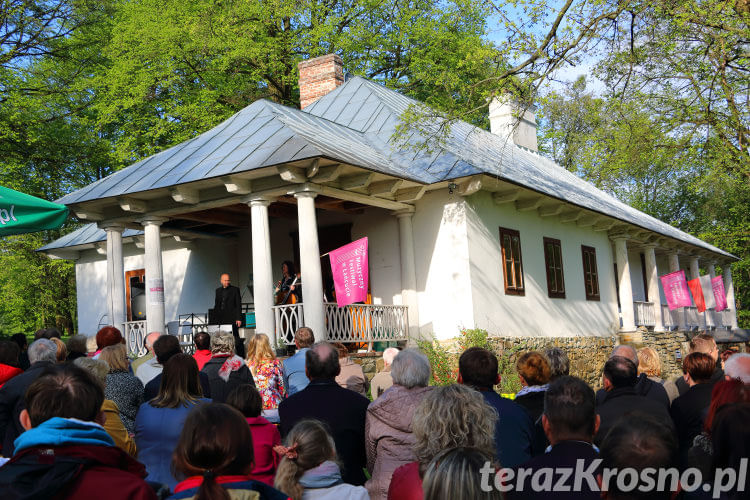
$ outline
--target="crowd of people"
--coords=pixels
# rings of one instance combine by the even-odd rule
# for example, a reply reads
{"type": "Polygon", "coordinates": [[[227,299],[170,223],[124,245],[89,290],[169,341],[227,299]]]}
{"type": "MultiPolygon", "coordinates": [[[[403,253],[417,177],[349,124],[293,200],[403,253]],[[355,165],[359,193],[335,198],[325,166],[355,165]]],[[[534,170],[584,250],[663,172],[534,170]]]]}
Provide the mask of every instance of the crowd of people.
{"type": "Polygon", "coordinates": [[[601,389],[597,392],[582,379],[569,375],[570,362],[561,348],[519,353],[515,363],[522,389],[510,400],[493,390],[500,381],[497,356],[486,348],[472,347],[460,354],[456,384],[433,387],[429,358],[419,350],[389,348],[383,353],[384,367],[370,382],[343,345],[316,341],[311,329],[302,327],[295,334],[296,354],[282,361],[276,357],[266,334],[258,333],[247,342],[246,357],[239,357],[232,333],[196,334],[194,355],[184,353],[176,336],[151,333],[143,342],[148,354],[130,361],[120,331],[107,326],[96,334],[96,351],[88,353],[84,336],[73,336],[64,344],[55,330],[40,330],[28,347],[25,337],[0,342],[0,428],[1,448],[0,489],[8,499],[61,498],[125,498],[226,499],[378,499],[387,500],[502,498],[671,498],[748,498],[744,479],[727,486],[722,470],[746,471],[750,448],[750,353],[719,353],[715,340],[705,333],[693,337],[682,363],[684,376],[664,381],[658,354],[652,349],[618,345],[601,369],[601,389]],[[607,476],[611,470],[633,470],[638,478],[650,470],[676,471],[678,479],[640,490],[607,476]],[[691,468],[699,472],[699,484],[687,485],[679,474],[691,468]],[[567,478],[552,478],[546,471],[576,471],[567,478]],[[720,496],[713,495],[720,480],[720,496]]]}

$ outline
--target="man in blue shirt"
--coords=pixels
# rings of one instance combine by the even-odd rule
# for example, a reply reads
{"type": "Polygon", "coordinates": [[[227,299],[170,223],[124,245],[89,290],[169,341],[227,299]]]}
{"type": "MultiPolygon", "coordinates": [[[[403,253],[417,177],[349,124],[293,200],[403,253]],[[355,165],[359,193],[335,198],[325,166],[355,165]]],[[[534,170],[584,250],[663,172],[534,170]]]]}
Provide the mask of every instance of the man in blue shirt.
{"type": "Polygon", "coordinates": [[[284,383],[290,396],[298,392],[307,387],[309,380],[305,372],[305,365],[306,353],[315,341],[313,331],[307,327],[301,327],[295,333],[295,344],[297,348],[297,352],[283,362],[283,375],[284,383]]]}

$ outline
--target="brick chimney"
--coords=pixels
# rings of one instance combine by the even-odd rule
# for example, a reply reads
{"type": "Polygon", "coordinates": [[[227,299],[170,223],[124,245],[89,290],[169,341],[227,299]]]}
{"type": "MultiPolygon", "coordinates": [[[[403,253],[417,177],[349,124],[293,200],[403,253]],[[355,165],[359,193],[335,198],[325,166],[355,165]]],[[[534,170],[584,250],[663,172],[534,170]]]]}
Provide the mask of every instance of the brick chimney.
{"type": "Polygon", "coordinates": [[[341,57],[335,54],[330,54],[303,61],[298,63],[300,96],[300,109],[303,109],[344,83],[343,64],[341,57]]]}

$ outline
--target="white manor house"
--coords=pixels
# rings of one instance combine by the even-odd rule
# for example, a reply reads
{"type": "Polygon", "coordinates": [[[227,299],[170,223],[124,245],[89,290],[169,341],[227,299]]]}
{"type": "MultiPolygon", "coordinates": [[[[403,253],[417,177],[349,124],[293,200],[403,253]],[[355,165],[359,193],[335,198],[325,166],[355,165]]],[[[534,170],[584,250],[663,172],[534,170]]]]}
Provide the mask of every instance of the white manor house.
{"type": "MultiPolygon", "coordinates": [[[[491,133],[462,122],[454,124],[441,148],[429,153],[391,140],[402,113],[416,101],[358,76],[344,82],[341,58],[329,55],[300,63],[301,110],[260,99],[209,131],[134,164],[58,200],[89,224],[40,249],[52,257],[75,260],[79,332],[91,335],[107,323],[125,330],[131,351],[139,351],[144,332],[165,331],[187,335],[205,323],[221,273],[227,272],[242,291],[244,309],[255,314],[255,330],[289,343],[295,326],[310,325],[317,337],[346,342],[373,342],[435,337],[440,340],[455,337],[461,328],[482,328],[505,337],[604,337],[645,326],[654,331],[710,329],[729,335],[747,333],[738,329],[730,264],[738,258],[623,203],[538,154],[534,114],[527,110],[517,125],[512,106],[494,100],[490,107],[491,133]],[[340,309],[323,291],[331,271],[326,252],[364,236],[369,238],[370,301],[340,309]],[[657,276],[684,268],[689,280],[702,270],[713,276],[720,265],[729,309],[700,314],[692,307],[669,311],[657,276]],[[297,304],[274,306],[274,290],[283,260],[293,261],[301,273],[303,301],[297,304]]],[[[416,130],[408,140],[415,144],[424,139],[416,130]]]]}

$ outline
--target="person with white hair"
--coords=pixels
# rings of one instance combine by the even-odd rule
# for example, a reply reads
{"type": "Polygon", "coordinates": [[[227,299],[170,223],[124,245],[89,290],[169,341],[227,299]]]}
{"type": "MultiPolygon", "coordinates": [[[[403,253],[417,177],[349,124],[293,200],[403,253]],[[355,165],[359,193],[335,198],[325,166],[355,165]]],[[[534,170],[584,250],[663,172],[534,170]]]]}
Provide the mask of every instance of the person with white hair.
{"type": "Polygon", "coordinates": [[[156,341],[162,334],[158,332],[150,332],[144,339],[144,347],[148,350],[146,354],[132,361],[131,366],[132,371],[141,381],[145,385],[159,373],[161,373],[161,367],[156,359],[153,346],[156,341]]]}
{"type": "Polygon", "coordinates": [[[384,364],[383,370],[377,373],[370,382],[371,394],[374,400],[379,397],[389,388],[393,385],[393,381],[391,373],[391,366],[395,357],[399,354],[400,350],[394,347],[390,347],[384,350],[382,357],[384,364]]]}
{"type": "Polygon", "coordinates": [[[255,385],[254,379],[244,359],[235,354],[235,337],[229,332],[217,332],[211,338],[211,347],[212,357],[200,370],[207,375],[210,388],[210,393],[213,401],[223,403],[234,388],[243,384],[255,385]]]}
{"type": "Polygon", "coordinates": [[[746,384],[750,384],[750,353],[738,353],[730,356],[725,363],[724,368],[724,373],[727,380],[733,379],[737,379],[746,384]]]}
{"type": "Polygon", "coordinates": [[[410,348],[399,352],[393,361],[391,373],[393,384],[383,395],[370,404],[367,411],[365,427],[365,437],[367,457],[367,467],[372,476],[365,485],[369,491],[371,499],[386,499],[392,475],[397,468],[417,460],[412,447],[417,443],[412,431],[412,418],[415,410],[432,388],[428,387],[431,371],[428,357],[419,350],[410,348]]]}
{"type": "Polygon", "coordinates": [[[14,449],[14,441],[24,430],[19,421],[21,407],[17,404],[23,400],[26,390],[47,368],[56,364],[57,345],[49,339],[42,338],[33,342],[28,349],[28,354],[30,366],[26,371],[5,383],[0,390],[0,438],[2,438],[2,456],[9,457],[13,455],[14,449]]]}

